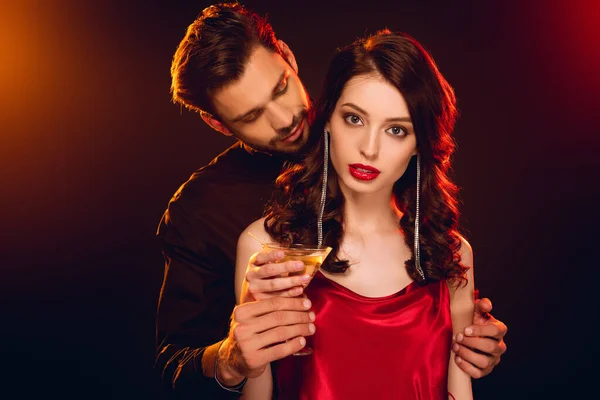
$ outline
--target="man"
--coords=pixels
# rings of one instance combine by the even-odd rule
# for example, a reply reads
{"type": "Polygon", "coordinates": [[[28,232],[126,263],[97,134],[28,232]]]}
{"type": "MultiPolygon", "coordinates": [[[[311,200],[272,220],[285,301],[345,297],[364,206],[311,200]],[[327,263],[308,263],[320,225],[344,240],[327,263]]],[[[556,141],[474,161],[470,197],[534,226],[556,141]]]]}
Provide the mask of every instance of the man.
{"type": "MultiPolygon", "coordinates": [[[[166,263],[157,316],[158,353],[156,366],[170,390],[181,397],[218,399],[238,397],[246,378],[258,377],[269,363],[297,352],[304,344],[303,337],[310,335],[309,326],[312,316],[308,299],[279,297],[235,306],[234,284],[235,258],[237,239],[246,226],[260,217],[274,187],[274,181],[286,159],[298,157],[306,146],[309,132],[307,118],[309,99],[297,73],[298,67],[293,54],[284,42],[278,41],[266,20],[237,4],[219,4],[207,8],[190,26],[174,57],[171,71],[173,99],[188,108],[199,112],[203,120],[214,129],[226,135],[233,135],[240,141],[195,173],[173,196],[158,228],[166,263]]],[[[503,341],[506,329],[504,324],[490,316],[491,302],[478,302],[471,331],[457,337],[457,358],[462,369],[475,378],[488,374],[498,362],[506,347],[503,341]]],[[[258,255],[253,262],[283,272],[292,271],[293,263],[276,264],[277,254],[258,255]]]]}

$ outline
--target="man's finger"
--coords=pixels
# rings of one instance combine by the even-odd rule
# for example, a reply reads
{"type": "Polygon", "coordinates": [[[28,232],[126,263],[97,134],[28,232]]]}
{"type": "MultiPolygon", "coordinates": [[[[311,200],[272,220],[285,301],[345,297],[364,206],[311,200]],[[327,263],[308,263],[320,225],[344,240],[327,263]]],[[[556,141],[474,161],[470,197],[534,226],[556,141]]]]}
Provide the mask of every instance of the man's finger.
{"type": "Polygon", "coordinates": [[[312,322],[307,324],[300,324],[285,326],[279,326],[262,333],[257,336],[253,344],[257,349],[261,349],[275,345],[300,336],[310,336],[315,332],[316,328],[312,322]]]}
{"type": "Polygon", "coordinates": [[[307,311],[312,305],[309,299],[301,297],[297,298],[273,297],[266,300],[262,300],[258,301],[245,303],[234,308],[233,316],[236,321],[242,322],[276,311],[307,311]]]}
{"type": "Polygon", "coordinates": [[[307,324],[315,320],[315,316],[314,312],[300,311],[276,311],[260,316],[251,322],[251,329],[256,333],[261,333],[277,327],[282,326],[301,324],[307,324]]]}
{"type": "Polygon", "coordinates": [[[482,369],[491,368],[493,365],[494,358],[481,354],[477,353],[465,346],[461,345],[457,343],[454,343],[452,348],[453,352],[463,360],[468,362],[472,364],[476,367],[482,369]]]}
{"type": "Polygon", "coordinates": [[[475,300],[475,308],[477,312],[483,313],[487,313],[491,312],[493,307],[492,304],[491,300],[487,298],[482,298],[484,299],[479,299],[475,300]]]}
{"type": "Polygon", "coordinates": [[[457,342],[472,349],[479,351],[488,355],[492,355],[497,356],[503,353],[502,349],[499,342],[494,339],[483,337],[465,337],[460,334],[457,337],[457,342]]]}
{"type": "Polygon", "coordinates": [[[484,324],[491,320],[495,320],[490,313],[491,309],[491,304],[486,303],[481,300],[476,300],[475,304],[473,320],[473,324],[484,324]]]}
{"type": "Polygon", "coordinates": [[[465,328],[463,332],[465,336],[476,336],[491,337],[497,340],[501,340],[506,333],[506,329],[505,325],[498,321],[496,321],[493,323],[471,325],[465,328]]]}
{"type": "Polygon", "coordinates": [[[470,376],[475,379],[478,379],[486,375],[484,373],[481,369],[477,368],[467,361],[463,360],[460,356],[454,356],[455,357],[454,359],[458,367],[465,372],[470,376]]]}
{"type": "Polygon", "coordinates": [[[265,364],[271,362],[279,360],[298,352],[306,345],[306,339],[302,336],[293,339],[262,350],[260,351],[261,355],[261,360],[263,360],[265,364]]]}

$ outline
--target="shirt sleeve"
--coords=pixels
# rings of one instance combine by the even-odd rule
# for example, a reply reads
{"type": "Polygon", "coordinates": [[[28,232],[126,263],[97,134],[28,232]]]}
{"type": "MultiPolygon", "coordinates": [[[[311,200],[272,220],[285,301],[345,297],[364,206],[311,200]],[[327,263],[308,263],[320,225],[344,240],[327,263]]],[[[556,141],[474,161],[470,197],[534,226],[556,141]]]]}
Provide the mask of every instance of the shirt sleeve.
{"type": "Polygon", "coordinates": [[[220,257],[218,246],[211,241],[211,228],[203,221],[197,199],[189,202],[178,193],[171,201],[161,220],[157,234],[165,262],[165,269],[157,313],[157,354],[155,368],[160,374],[163,383],[169,393],[179,399],[234,399],[240,396],[220,387],[214,379],[214,359],[219,342],[225,338],[229,327],[229,318],[235,304],[235,299],[232,282],[224,265],[227,261],[220,257]]]}

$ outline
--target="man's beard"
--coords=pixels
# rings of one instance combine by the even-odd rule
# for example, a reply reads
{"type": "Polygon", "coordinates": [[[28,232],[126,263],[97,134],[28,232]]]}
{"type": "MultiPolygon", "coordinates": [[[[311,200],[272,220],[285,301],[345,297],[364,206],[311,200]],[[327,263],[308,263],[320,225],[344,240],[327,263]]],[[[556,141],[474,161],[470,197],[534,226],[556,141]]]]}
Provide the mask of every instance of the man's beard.
{"type": "Polygon", "coordinates": [[[288,161],[294,162],[298,162],[305,158],[305,156],[309,149],[308,140],[303,137],[298,139],[304,141],[304,143],[300,144],[298,148],[288,149],[290,150],[285,150],[274,148],[267,146],[255,144],[239,137],[237,139],[252,150],[262,153],[270,155],[288,161]]]}
{"type": "Polygon", "coordinates": [[[237,135],[235,135],[237,139],[241,141],[245,145],[256,151],[278,157],[288,161],[297,162],[304,158],[305,155],[308,150],[308,143],[310,142],[303,131],[295,144],[291,145],[289,149],[281,149],[276,147],[276,144],[284,138],[288,136],[304,121],[308,125],[308,112],[304,108],[301,112],[295,115],[290,126],[281,129],[277,131],[278,136],[270,141],[268,145],[260,145],[244,139],[237,135]]]}

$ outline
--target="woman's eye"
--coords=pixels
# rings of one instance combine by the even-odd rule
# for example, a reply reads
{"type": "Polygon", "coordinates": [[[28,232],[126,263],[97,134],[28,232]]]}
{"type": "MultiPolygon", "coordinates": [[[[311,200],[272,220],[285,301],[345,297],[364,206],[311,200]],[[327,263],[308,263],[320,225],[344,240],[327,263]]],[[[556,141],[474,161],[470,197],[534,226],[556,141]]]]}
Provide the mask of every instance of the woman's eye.
{"type": "Polygon", "coordinates": [[[356,115],[350,114],[345,117],[346,122],[352,125],[362,125],[362,120],[356,115]]]}
{"type": "Polygon", "coordinates": [[[394,126],[385,131],[395,136],[404,136],[407,134],[405,130],[401,127],[397,126],[394,126]]]}

